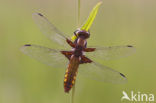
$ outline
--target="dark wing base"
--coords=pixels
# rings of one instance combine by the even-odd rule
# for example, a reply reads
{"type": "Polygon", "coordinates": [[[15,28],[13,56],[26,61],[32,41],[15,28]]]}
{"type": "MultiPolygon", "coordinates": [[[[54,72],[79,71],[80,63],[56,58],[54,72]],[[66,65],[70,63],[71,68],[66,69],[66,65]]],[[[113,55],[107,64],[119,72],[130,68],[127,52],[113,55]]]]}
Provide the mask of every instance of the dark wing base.
{"type": "Polygon", "coordinates": [[[91,60],[85,56],[83,56],[85,55],[81,56],[81,59],[80,64],[89,63],[91,63],[93,61],[91,60]]]}
{"type": "Polygon", "coordinates": [[[61,51],[62,54],[67,58],[68,58],[69,61],[71,57],[71,55],[74,53],[72,51],[61,51]]]}

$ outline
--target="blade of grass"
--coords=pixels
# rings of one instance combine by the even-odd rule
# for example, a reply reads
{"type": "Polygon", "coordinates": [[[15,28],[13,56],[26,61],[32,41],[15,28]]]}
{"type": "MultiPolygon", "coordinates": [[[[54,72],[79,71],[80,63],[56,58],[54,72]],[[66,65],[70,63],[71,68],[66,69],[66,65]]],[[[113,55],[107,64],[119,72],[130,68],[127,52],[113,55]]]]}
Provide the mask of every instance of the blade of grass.
{"type": "MultiPolygon", "coordinates": [[[[88,18],[84,24],[80,29],[83,30],[88,31],[90,28],[96,16],[100,6],[102,3],[102,1],[101,1],[99,2],[98,2],[92,10],[88,18]]],[[[80,0],[78,0],[78,16],[77,25],[79,28],[80,20],[80,2],[81,4],[80,0]]],[[[72,41],[75,41],[77,38],[77,36],[73,35],[71,38],[72,41]]]]}
{"type": "Polygon", "coordinates": [[[84,24],[80,29],[83,30],[88,31],[90,28],[96,16],[100,6],[102,3],[102,1],[101,1],[99,2],[98,2],[92,10],[88,18],[84,24]]]}

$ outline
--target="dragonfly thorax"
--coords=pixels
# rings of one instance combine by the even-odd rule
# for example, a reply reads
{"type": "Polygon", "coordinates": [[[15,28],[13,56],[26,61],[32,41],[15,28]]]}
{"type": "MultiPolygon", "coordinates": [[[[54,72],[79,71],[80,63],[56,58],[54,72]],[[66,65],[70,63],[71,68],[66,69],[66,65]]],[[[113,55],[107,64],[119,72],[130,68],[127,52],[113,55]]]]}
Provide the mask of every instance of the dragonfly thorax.
{"type": "Polygon", "coordinates": [[[78,44],[74,50],[74,56],[78,57],[82,56],[83,48],[83,47],[79,45],[78,44]]]}

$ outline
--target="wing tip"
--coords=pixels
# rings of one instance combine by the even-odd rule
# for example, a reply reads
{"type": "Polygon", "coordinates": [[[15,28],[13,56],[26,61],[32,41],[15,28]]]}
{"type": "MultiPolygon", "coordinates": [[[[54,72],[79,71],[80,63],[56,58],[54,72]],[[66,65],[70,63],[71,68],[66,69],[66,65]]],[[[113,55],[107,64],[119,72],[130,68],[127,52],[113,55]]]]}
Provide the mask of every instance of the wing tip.
{"type": "Polygon", "coordinates": [[[36,13],[40,16],[42,16],[44,15],[40,13],[36,13]]]}
{"type": "Polygon", "coordinates": [[[33,46],[30,44],[26,44],[23,46],[33,46]]]}
{"type": "Polygon", "coordinates": [[[43,17],[44,15],[40,13],[37,12],[32,14],[33,16],[37,15],[43,17]]]}
{"type": "Polygon", "coordinates": [[[127,47],[134,47],[131,45],[127,45],[127,47]]]}
{"type": "Polygon", "coordinates": [[[127,45],[127,48],[131,49],[132,53],[135,53],[136,52],[136,48],[135,47],[131,45],[127,45]]]}
{"type": "Polygon", "coordinates": [[[127,83],[127,79],[125,75],[121,73],[118,73],[122,76],[122,80],[123,82],[121,83],[127,83]]]}
{"type": "Polygon", "coordinates": [[[26,44],[19,49],[24,53],[25,53],[25,49],[28,47],[33,46],[30,44],[26,44]]]}
{"type": "Polygon", "coordinates": [[[123,74],[121,73],[120,73],[120,75],[125,78],[127,77],[123,74]]]}

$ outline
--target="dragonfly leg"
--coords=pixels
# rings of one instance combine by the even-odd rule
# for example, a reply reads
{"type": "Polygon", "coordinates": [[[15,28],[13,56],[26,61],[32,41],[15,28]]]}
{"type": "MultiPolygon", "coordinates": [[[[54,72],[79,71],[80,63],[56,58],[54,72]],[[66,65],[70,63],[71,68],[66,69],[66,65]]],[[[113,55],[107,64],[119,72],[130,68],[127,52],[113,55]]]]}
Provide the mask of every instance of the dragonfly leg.
{"type": "Polygon", "coordinates": [[[72,47],[75,48],[76,46],[71,40],[67,39],[66,38],[66,42],[72,47]]]}
{"type": "Polygon", "coordinates": [[[85,56],[83,55],[82,54],[80,64],[89,63],[93,62],[91,61],[93,60],[91,60],[85,56]]]}

